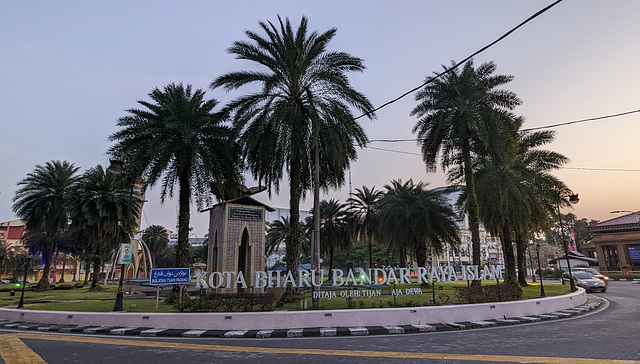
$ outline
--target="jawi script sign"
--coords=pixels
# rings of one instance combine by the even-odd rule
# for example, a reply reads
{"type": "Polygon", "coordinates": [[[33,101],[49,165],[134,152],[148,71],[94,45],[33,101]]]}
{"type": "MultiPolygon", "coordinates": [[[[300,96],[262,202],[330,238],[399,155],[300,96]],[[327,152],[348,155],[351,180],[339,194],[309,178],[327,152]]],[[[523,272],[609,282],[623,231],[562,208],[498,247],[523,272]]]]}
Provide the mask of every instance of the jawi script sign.
{"type": "Polygon", "coordinates": [[[262,220],[262,209],[255,209],[240,207],[229,207],[229,219],[232,220],[258,221],[262,220]]]}

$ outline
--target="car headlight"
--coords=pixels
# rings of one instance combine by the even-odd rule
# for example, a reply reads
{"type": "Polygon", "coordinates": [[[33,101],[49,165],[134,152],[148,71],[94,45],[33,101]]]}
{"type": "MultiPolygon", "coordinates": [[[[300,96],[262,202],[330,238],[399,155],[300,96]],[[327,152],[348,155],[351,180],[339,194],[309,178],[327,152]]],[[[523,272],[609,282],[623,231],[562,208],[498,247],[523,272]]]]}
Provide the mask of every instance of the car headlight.
{"type": "Polygon", "coordinates": [[[586,281],[581,281],[581,284],[584,285],[588,285],[588,282],[586,281]]]}

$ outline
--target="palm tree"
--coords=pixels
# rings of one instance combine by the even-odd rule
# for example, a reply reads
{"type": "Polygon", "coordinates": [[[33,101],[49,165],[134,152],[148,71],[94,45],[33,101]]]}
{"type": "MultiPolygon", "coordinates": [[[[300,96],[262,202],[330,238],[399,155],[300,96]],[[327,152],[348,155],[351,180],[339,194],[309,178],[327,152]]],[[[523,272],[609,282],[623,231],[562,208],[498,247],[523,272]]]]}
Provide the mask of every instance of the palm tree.
{"type": "Polygon", "coordinates": [[[4,241],[0,241],[0,277],[10,272],[12,272],[14,264],[14,253],[9,249],[7,245],[4,241]]]}
{"type": "Polygon", "coordinates": [[[501,75],[493,75],[496,68],[493,62],[484,63],[475,69],[471,60],[460,69],[453,69],[441,78],[428,79],[429,83],[416,94],[416,100],[420,102],[412,111],[411,116],[416,115],[419,119],[412,131],[418,134],[424,160],[428,170],[435,171],[437,165],[438,157],[442,157],[441,165],[445,170],[456,165],[463,166],[467,195],[466,208],[472,239],[473,265],[480,265],[480,245],[478,207],[472,165],[472,156],[478,152],[482,153],[503,124],[508,124],[511,119],[511,110],[521,102],[513,92],[497,88],[512,80],[513,76],[501,75]]]}
{"type": "Polygon", "coordinates": [[[343,52],[327,51],[328,44],[336,34],[336,28],[322,33],[307,31],[307,17],[302,17],[298,30],[294,30],[288,18],[284,21],[278,16],[278,24],[259,22],[266,37],[252,31],[245,32],[250,41],[235,41],[228,51],[239,59],[248,60],[262,66],[262,70],[254,70],[231,72],[220,76],[211,83],[211,88],[224,87],[227,91],[254,84],[260,88],[256,91],[236,99],[227,106],[227,110],[233,114],[233,120],[243,147],[242,154],[254,178],[278,192],[285,169],[289,177],[290,199],[290,227],[286,246],[287,266],[297,275],[301,245],[302,231],[299,220],[299,201],[311,187],[314,167],[322,177],[318,187],[328,188],[343,185],[345,177],[345,171],[357,155],[355,146],[364,146],[368,141],[365,133],[351,112],[350,106],[372,117],[372,105],[366,97],[351,86],[345,74],[349,71],[362,72],[365,68],[362,60],[343,52]]]}
{"type": "Polygon", "coordinates": [[[375,189],[375,186],[370,189],[363,185],[362,189],[356,188],[356,192],[352,194],[347,201],[349,205],[349,213],[351,221],[353,235],[357,238],[363,239],[368,244],[369,260],[369,268],[373,267],[372,250],[372,246],[378,226],[377,216],[380,199],[384,196],[383,192],[375,189]]]}
{"type": "Polygon", "coordinates": [[[427,258],[427,248],[436,253],[441,253],[446,245],[455,246],[459,244],[459,239],[455,213],[446,203],[442,196],[426,189],[427,185],[421,182],[415,185],[411,179],[403,184],[400,180],[393,180],[390,185],[385,185],[386,192],[380,203],[379,224],[381,239],[399,252],[401,264],[405,263],[405,257],[409,252],[414,255],[418,266],[426,266],[427,258]]]}
{"type": "Polygon", "coordinates": [[[109,140],[116,143],[109,149],[112,155],[123,155],[129,158],[128,163],[136,174],[140,173],[151,187],[161,180],[161,201],[174,196],[174,186],[178,185],[178,240],[176,250],[176,266],[181,267],[186,264],[189,254],[189,245],[188,240],[191,202],[194,195],[198,208],[211,201],[211,192],[223,199],[226,188],[225,183],[239,181],[240,177],[231,128],[225,125],[222,117],[212,111],[217,104],[216,99],[204,100],[204,90],[199,89],[192,91],[191,85],[170,83],[162,89],[155,88],[148,94],[152,101],[137,101],[144,109],[128,109],[128,115],[119,119],[117,125],[122,129],[109,136],[109,140]]]}
{"type": "Polygon", "coordinates": [[[49,290],[50,286],[48,278],[51,266],[52,255],[55,249],[56,240],[60,233],[66,229],[68,222],[68,206],[69,198],[78,168],[66,161],[51,161],[43,165],[37,165],[34,170],[18,183],[19,188],[13,200],[13,210],[16,215],[25,222],[27,230],[33,233],[43,233],[45,238],[44,248],[42,252],[45,260],[43,275],[38,284],[36,290],[49,290]]]}
{"type": "Polygon", "coordinates": [[[157,225],[149,225],[144,231],[142,235],[142,240],[146,243],[151,255],[152,261],[153,266],[156,267],[156,258],[162,251],[168,247],[170,239],[168,231],[164,227],[157,225]]]}
{"type": "Polygon", "coordinates": [[[139,196],[132,194],[130,182],[124,177],[107,172],[99,165],[86,171],[79,179],[74,186],[74,190],[71,196],[70,211],[72,222],[72,229],[77,232],[89,242],[93,249],[93,261],[94,275],[90,290],[98,290],[99,272],[103,265],[104,257],[116,248],[123,238],[129,236],[133,230],[141,210],[141,202],[139,196]]]}
{"type": "MultiPolygon", "coordinates": [[[[329,255],[329,273],[333,268],[334,256],[337,251],[346,249],[350,247],[350,239],[349,235],[347,205],[343,204],[336,200],[332,199],[330,201],[322,200],[319,205],[320,215],[320,235],[322,243],[321,248],[324,253],[329,255]]],[[[314,229],[314,218],[313,213],[306,221],[307,229],[309,233],[314,229]]]]}
{"type": "MultiPolygon", "coordinates": [[[[517,279],[520,285],[527,285],[526,279],[525,238],[536,232],[544,231],[551,224],[554,213],[554,191],[565,185],[548,172],[560,168],[568,159],[562,155],[555,152],[539,149],[539,147],[552,142],[554,134],[551,130],[533,133],[515,132],[513,136],[505,133],[501,142],[490,149],[486,155],[477,157],[475,178],[476,176],[480,217],[487,229],[493,234],[500,236],[505,257],[506,281],[516,279],[516,261],[518,269],[517,279]],[[514,260],[513,241],[516,243],[516,259],[514,260]]],[[[519,117],[513,124],[517,131],[522,124],[523,120],[519,117]]]]}
{"type": "MultiPolygon", "coordinates": [[[[290,232],[290,225],[289,218],[285,217],[281,217],[281,219],[268,223],[265,246],[265,256],[270,256],[276,251],[281,244],[286,242],[290,232]]],[[[308,252],[310,249],[309,240],[305,234],[301,238],[301,253],[308,252]]],[[[288,268],[289,266],[285,256],[285,262],[288,268]]]]}

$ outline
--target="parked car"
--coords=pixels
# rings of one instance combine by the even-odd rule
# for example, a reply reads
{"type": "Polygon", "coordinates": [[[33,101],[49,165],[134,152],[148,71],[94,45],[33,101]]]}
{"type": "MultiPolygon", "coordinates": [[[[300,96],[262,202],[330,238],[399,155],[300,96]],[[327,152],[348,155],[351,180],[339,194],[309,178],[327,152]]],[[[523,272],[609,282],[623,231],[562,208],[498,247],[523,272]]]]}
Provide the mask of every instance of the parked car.
{"type": "Polygon", "coordinates": [[[584,288],[588,292],[598,291],[602,292],[606,292],[607,286],[603,280],[596,278],[593,274],[586,272],[578,271],[573,272],[573,278],[577,286],[584,288]]]}
{"type": "Polygon", "coordinates": [[[609,277],[606,276],[602,274],[595,269],[594,268],[576,267],[571,267],[572,271],[579,271],[586,272],[591,274],[597,278],[603,281],[608,285],[609,281],[609,277]]]}
{"type": "Polygon", "coordinates": [[[8,284],[12,282],[8,279],[2,279],[1,278],[0,283],[4,284],[8,284]]]}

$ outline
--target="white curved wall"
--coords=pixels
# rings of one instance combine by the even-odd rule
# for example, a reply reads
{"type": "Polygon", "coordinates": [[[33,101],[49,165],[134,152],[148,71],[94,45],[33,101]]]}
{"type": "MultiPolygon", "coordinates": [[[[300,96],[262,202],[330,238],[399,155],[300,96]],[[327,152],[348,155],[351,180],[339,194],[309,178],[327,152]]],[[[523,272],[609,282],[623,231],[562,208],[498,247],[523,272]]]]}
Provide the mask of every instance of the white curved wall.
{"type": "Polygon", "coordinates": [[[24,310],[0,308],[0,319],[50,324],[168,328],[180,329],[225,330],[288,329],[297,328],[381,326],[444,323],[497,319],[549,313],[575,307],[586,303],[587,299],[585,292],[581,287],[578,291],[567,295],[518,301],[480,304],[427,307],[372,309],[285,311],[238,313],[104,313],[24,310]]]}

